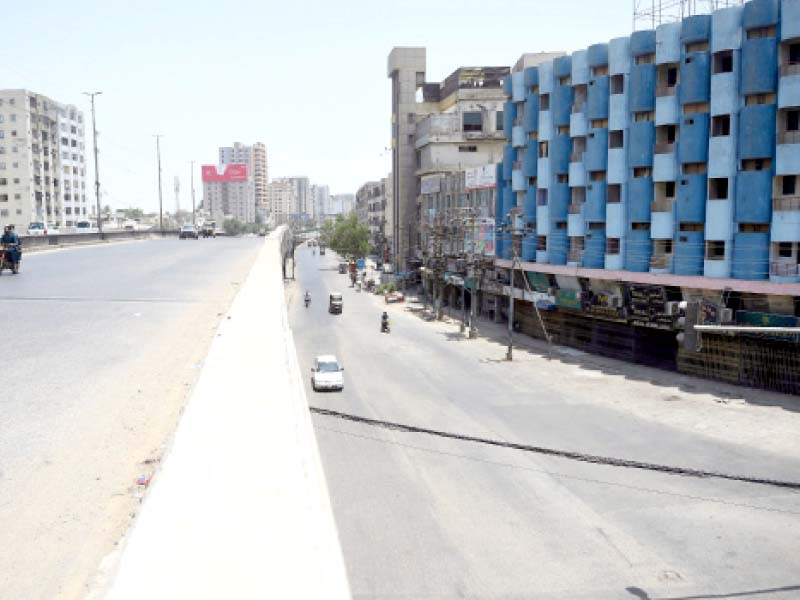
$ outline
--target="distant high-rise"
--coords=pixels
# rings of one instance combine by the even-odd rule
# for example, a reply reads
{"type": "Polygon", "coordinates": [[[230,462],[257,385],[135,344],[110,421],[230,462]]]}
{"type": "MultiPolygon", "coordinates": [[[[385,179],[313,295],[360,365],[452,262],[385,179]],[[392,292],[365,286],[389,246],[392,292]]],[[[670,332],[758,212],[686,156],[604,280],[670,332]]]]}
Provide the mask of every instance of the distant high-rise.
{"type": "Polygon", "coordinates": [[[248,176],[252,185],[253,200],[255,207],[256,214],[266,213],[267,199],[268,168],[266,147],[263,143],[257,142],[249,146],[236,141],[231,147],[219,147],[219,165],[224,166],[234,164],[243,164],[247,165],[248,176]]]}
{"type": "Polygon", "coordinates": [[[204,199],[204,205],[215,220],[234,219],[246,223],[255,223],[256,209],[253,194],[253,184],[248,175],[248,166],[243,163],[235,163],[219,167],[212,165],[202,165],[202,176],[204,199]]]}
{"type": "Polygon", "coordinates": [[[69,227],[93,214],[94,203],[86,198],[85,171],[85,126],[83,113],[74,106],[61,104],[39,94],[24,89],[0,90],[0,225],[15,224],[19,232],[32,221],[43,222],[47,225],[69,227]]]}

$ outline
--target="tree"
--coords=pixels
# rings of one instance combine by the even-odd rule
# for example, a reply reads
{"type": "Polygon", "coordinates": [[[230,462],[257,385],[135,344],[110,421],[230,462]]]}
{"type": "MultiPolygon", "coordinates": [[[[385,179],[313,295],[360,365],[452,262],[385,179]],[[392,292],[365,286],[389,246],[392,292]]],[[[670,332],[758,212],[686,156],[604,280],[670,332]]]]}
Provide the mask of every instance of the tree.
{"type": "Polygon", "coordinates": [[[322,225],[320,229],[319,238],[320,243],[326,246],[330,246],[334,234],[335,226],[334,222],[330,221],[325,221],[322,225]]]}
{"type": "Polygon", "coordinates": [[[226,235],[231,236],[241,235],[241,234],[246,232],[246,226],[241,222],[235,219],[226,219],[223,223],[223,229],[226,235]]]}
{"type": "Polygon", "coordinates": [[[369,249],[369,231],[366,225],[359,222],[357,216],[351,213],[348,217],[337,216],[329,246],[340,255],[350,258],[357,258],[365,256],[369,249]]]}

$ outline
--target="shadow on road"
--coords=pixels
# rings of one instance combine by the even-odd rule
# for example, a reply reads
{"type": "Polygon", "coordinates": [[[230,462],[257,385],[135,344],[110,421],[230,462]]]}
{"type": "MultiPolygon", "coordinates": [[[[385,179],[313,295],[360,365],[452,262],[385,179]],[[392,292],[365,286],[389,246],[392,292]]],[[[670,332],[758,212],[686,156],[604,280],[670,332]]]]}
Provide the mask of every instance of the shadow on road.
{"type": "Polygon", "coordinates": [[[795,591],[800,591],[800,585],[792,585],[782,587],[718,594],[706,594],[676,597],[672,596],[667,597],[661,596],[652,596],[640,588],[636,587],[629,587],[625,590],[634,597],[641,600],[713,600],[718,599],[720,600],[738,598],[751,598],[760,595],[781,593],[795,591]]]}

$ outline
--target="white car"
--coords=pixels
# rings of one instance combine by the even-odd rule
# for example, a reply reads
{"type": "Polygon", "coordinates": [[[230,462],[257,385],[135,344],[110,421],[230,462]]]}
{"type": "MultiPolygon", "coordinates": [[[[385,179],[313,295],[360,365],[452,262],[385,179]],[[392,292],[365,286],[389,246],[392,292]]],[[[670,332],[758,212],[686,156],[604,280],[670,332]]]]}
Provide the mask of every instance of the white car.
{"type": "Polygon", "coordinates": [[[48,226],[43,222],[31,222],[27,230],[28,235],[51,235],[60,233],[59,232],[56,226],[48,226]]]}
{"type": "Polygon", "coordinates": [[[311,383],[314,391],[329,390],[343,390],[344,381],[343,380],[343,368],[334,355],[320,355],[314,359],[314,365],[311,370],[312,372],[311,383]]]}

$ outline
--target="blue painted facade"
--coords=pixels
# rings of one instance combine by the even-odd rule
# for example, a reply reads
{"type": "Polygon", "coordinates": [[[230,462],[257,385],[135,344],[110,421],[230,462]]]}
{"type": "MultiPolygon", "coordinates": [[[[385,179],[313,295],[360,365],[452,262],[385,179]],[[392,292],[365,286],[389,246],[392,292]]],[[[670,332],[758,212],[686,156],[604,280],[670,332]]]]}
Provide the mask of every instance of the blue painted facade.
{"type": "Polygon", "coordinates": [[[752,0],[747,3],[663,25],[540,64],[508,79],[504,131],[509,142],[499,169],[498,224],[513,206],[522,206],[528,233],[522,249],[526,260],[604,269],[800,283],[800,3],[796,0],[752,0]]]}

